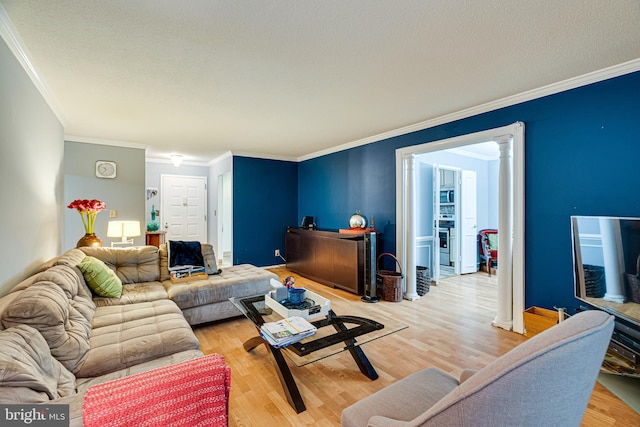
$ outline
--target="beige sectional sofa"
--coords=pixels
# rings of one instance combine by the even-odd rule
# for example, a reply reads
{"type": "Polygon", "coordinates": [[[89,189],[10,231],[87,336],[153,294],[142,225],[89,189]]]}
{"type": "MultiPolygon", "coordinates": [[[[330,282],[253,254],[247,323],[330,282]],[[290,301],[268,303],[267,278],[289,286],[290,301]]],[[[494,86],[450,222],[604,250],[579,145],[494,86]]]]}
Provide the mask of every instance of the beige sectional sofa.
{"type": "MultiPolygon", "coordinates": [[[[72,249],[48,262],[36,273],[19,284],[0,300],[0,403],[70,403],[71,425],[82,425],[82,405],[84,393],[92,385],[203,356],[191,325],[241,315],[227,298],[268,293],[270,279],[278,277],[263,269],[249,265],[231,267],[205,280],[175,284],[168,279],[165,249],[147,246],[127,249],[101,248],[72,249]],[[99,298],[93,294],[77,266],[87,256],[98,258],[114,271],[123,283],[121,298],[99,298]]],[[[209,262],[214,254],[210,246],[202,244],[204,255],[209,262]]]]}
{"type": "Polygon", "coordinates": [[[162,245],[158,248],[152,246],[124,249],[116,249],[100,247],[85,247],[80,249],[87,255],[100,259],[113,269],[124,284],[121,298],[93,298],[97,306],[128,304],[138,302],[144,302],[168,299],[177,304],[190,325],[196,325],[236,316],[240,314],[228,299],[232,297],[241,297],[268,293],[270,289],[270,282],[272,278],[278,279],[277,275],[266,270],[249,264],[244,264],[227,267],[218,271],[214,253],[211,244],[201,244],[206,270],[209,275],[207,279],[181,283],[171,283],[168,266],[168,255],[166,245],[162,245]]]}

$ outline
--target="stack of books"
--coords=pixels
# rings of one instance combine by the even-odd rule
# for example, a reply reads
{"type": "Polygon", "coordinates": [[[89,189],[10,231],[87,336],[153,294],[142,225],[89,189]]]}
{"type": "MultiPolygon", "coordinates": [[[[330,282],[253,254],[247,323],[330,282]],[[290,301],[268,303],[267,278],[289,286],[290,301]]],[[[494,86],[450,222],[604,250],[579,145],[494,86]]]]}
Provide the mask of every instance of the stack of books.
{"type": "Polygon", "coordinates": [[[205,267],[191,266],[183,266],[180,268],[174,268],[170,269],[170,278],[173,283],[188,282],[186,281],[201,280],[206,279],[208,276],[206,272],[205,267]]]}
{"type": "Polygon", "coordinates": [[[275,322],[270,322],[264,323],[261,327],[261,335],[271,346],[278,348],[286,346],[297,342],[303,339],[313,335],[317,332],[317,328],[303,318],[298,316],[294,316],[275,322]]]}

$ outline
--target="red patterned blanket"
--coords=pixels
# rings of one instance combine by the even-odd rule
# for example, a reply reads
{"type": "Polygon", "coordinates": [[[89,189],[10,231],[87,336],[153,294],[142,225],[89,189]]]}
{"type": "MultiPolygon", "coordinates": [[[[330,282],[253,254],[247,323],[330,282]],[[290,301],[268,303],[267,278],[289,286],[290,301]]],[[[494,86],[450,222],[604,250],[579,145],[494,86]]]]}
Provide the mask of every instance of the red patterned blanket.
{"type": "Polygon", "coordinates": [[[128,426],[228,426],[228,402],[230,387],[230,368],[225,364],[223,356],[214,354],[92,386],[87,390],[83,405],[83,421],[86,427],[128,426]]]}

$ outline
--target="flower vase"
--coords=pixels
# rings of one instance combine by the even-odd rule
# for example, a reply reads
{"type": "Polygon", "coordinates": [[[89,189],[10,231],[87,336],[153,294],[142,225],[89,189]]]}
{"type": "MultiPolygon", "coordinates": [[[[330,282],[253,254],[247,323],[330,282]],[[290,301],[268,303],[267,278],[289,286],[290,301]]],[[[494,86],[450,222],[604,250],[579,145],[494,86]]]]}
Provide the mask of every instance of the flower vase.
{"type": "Polygon", "coordinates": [[[303,288],[291,288],[288,290],[289,302],[290,304],[294,306],[298,306],[302,304],[305,300],[305,289],[303,288]]]}
{"type": "Polygon", "coordinates": [[[158,221],[156,220],[156,216],[155,205],[152,205],[151,216],[151,221],[147,223],[147,231],[151,232],[155,232],[159,230],[160,226],[158,221]]]}
{"type": "Polygon", "coordinates": [[[153,220],[147,223],[147,231],[151,232],[155,232],[159,230],[160,226],[158,221],[154,220],[153,220]]]}
{"type": "Polygon", "coordinates": [[[103,244],[100,238],[95,235],[95,233],[86,233],[77,243],[76,248],[88,246],[91,247],[101,247],[104,245],[103,244]]]}

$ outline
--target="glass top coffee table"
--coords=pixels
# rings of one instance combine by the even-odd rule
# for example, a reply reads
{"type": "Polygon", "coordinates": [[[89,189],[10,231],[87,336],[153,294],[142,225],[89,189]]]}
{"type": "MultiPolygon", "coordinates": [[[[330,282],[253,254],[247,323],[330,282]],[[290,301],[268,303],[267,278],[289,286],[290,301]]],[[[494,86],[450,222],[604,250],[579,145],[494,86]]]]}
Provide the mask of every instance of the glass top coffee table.
{"type": "MultiPolygon", "coordinates": [[[[318,330],[316,335],[282,348],[276,348],[270,345],[259,335],[250,339],[242,345],[248,353],[261,344],[265,344],[275,360],[278,376],[288,401],[297,413],[305,411],[306,407],[283,354],[284,352],[299,365],[304,365],[342,351],[348,350],[362,373],[373,381],[379,376],[361,348],[356,341],[356,337],[375,331],[383,329],[384,325],[372,320],[356,316],[339,316],[330,309],[326,317],[310,321],[318,330]]],[[[283,318],[266,306],[264,295],[243,298],[231,298],[230,301],[252,322],[259,332],[262,325],[266,322],[276,321],[283,318]]]]}

